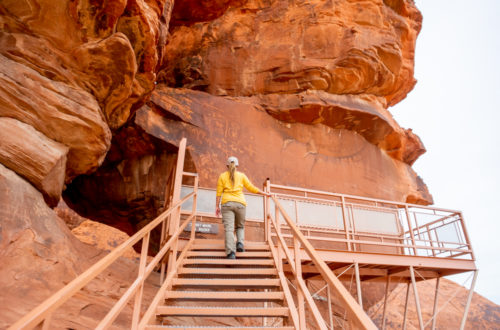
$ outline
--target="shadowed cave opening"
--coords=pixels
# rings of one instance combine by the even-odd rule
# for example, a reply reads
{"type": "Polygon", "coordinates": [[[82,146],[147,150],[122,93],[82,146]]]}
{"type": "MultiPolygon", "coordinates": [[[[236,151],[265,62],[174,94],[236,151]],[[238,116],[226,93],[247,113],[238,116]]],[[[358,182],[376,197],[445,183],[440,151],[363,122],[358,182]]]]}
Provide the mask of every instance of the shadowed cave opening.
{"type": "MultiPolygon", "coordinates": [[[[82,175],[74,179],[67,187],[63,194],[63,198],[67,205],[82,217],[114,227],[132,236],[138,231],[154,219],[164,210],[165,204],[169,205],[171,201],[165,201],[165,196],[170,197],[174,179],[178,147],[154,137],[150,135],[133,123],[129,123],[118,131],[113,138],[111,147],[103,163],[96,172],[89,175],[82,175]]],[[[159,226],[152,234],[150,249],[150,253],[155,253],[158,249],[160,230],[159,226]]],[[[197,172],[188,149],[185,160],[185,170],[197,172]]],[[[140,252],[140,244],[136,244],[135,249],[140,252]]]]}

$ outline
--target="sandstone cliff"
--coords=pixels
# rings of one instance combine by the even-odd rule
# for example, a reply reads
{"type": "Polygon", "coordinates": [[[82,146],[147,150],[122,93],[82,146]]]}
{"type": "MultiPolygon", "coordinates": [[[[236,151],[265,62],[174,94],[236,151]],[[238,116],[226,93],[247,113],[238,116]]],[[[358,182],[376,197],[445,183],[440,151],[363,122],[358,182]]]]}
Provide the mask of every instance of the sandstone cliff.
{"type": "MultiPolygon", "coordinates": [[[[177,144],[182,136],[189,137],[188,167],[199,172],[201,186],[212,187],[227,155],[234,154],[240,157],[243,170],[259,185],[269,176],[274,182],[379,198],[423,204],[432,204],[432,197],[421,178],[410,167],[426,149],[416,134],[398,125],[387,108],[404,99],[416,82],[413,76],[415,42],[423,19],[412,0],[309,0],[106,0],[5,0],[0,3],[0,251],[0,327],[4,327],[80,273],[113,245],[104,238],[116,234],[87,219],[110,225],[132,235],[165,207],[164,193],[171,184],[177,144]],[[107,233],[100,239],[91,233],[107,233]]],[[[98,306],[79,301],[65,319],[56,320],[60,325],[83,327],[92,324],[98,306]]],[[[108,306],[123,288],[107,284],[88,288],[85,300],[96,298],[108,306]]],[[[123,270],[112,268],[110,277],[124,283],[123,270]]],[[[134,267],[134,251],[130,251],[129,267],[134,267]]]]}

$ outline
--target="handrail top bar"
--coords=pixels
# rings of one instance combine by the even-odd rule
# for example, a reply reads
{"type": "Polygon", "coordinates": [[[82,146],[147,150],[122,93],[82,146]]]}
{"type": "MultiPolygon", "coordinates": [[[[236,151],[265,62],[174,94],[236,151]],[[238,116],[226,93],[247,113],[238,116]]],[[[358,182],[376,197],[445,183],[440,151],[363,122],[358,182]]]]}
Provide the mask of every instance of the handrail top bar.
{"type": "Polygon", "coordinates": [[[187,176],[196,177],[198,176],[198,173],[190,172],[183,172],[183,175],[187,176]]]}
{"type": "MultiPolygon", "coordinates": [[[[393,201],[386,200],[382,199],[377,199],[368,197],[344,194],[334,193],[325,191],[302,188],[293,186],[289,186],[274,184],[271,183],[270,187],[286,190],[304,192],[308,192],[323,195],[348,198],[389,204],[400,206],[412,207],[431,210],[436,211],[447,212],[461,215],[462,211],[458,210],[448,209],[422,205],[393,201]]],[[[271,194],[281,195],[288,197],[294,197],[307,198],[321,200],[317,198],[292,195],[279,193],[275,193],[271,192],[271,194]]],[[[201,187],[200,185],[199,189],[206,190],[211,190],[215,191],[217,189],[210,187],[201,187]]],[[[245,195],[251,195],[260,196],[262,195],[245,192],[245,195]]],[[[181,185],[187,187],[192,187],[194,186],[188,185],[181,185]]]]}
{"type": "MultiPolygon", "coordinates": [[[[331,196],[349,198],[383,203],[392,204],[399,206],[414,207],[432,210],[439,211],[457,213],[463,213],[458,210],[447,209],[409,203],[392,201],[382,199],[378,199],[367,197],[346,194],[334,193],[325,191],[303,188],[292,186],[288,186],[271,183],[270,186],[276,188],[280,189],[287,190],[312,193],[331,196]]],[[[302,197],[301,195],[296,197],[302,197]]]]}

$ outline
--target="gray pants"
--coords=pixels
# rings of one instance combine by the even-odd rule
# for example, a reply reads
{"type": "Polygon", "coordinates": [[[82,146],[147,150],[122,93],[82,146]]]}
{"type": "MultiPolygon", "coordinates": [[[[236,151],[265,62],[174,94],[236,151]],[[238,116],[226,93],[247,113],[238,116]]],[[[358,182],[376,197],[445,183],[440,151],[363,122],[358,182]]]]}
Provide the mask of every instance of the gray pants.
{"type": "Polygon", "coordinates": [[[236,202],[227,202],[221,206],[222,220],[225,230],[225,251],[227,255],[231,252],[236,252],[236,245],[234,237],[235,226],[236,228],[236,236],[238,242],[244,243],[244,226],[245,222],[246,208],[243,204],[236,202]]]}

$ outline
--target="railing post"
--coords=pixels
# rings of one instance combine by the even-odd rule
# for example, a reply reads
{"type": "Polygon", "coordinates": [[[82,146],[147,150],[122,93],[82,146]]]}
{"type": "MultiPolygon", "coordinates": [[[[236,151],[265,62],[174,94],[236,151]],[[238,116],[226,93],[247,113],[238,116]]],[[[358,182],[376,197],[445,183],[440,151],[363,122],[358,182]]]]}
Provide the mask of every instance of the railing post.
{"type": "Polygon", "coordinates": [[[141,254],[138,274],[138,278],[142,278],[138,289],[135,296],[134,309],[133,311],[132,326],[131,328],[134,330],[138,329],[138,325],[140,320],[140,315],[143,292],[143,289],[145,278],[144,278],[147,261],[148,251],[149,246],[150,232],[148,232],[145,237],[143,237],[141,249],[141,254]]]}
{"type": "Polygon", "coordinates": [[[345,199],[343,195],[342,194],[341,199],[342,211],[343,221],[345,233],[346,238],[347,250],[350,251],[352,250],[351,245],[349,232],[349,228],[347,224],[347,213],[345,203],[345,199]]]}
{"type": "MultiPolygon", "coordinates": [[[[270,197],[265,195],[264,200],[264,231],[265,241],[268,242],[270,241],[270,228],[269,217],[268,217],[270,212],[269,207],[270,209],[270,197]]],[[[270,192],[270,180],[271,179],[267,178],[264,186],[264,190],[268,195],[270,192]]]]}
{"type": "MultiPolygon", "coordinates": [[[[192,210],[192,214],[196,214],[197,208],[198,187],[198,181],[199,179],[197,175],[194,178],[194,186],[193,191],[194,189],[193,201],[192,210]]],[[[191,229],[190,240],[194,240],[195,239],[196,227],[196,215],[195,215],[192,220],[191,229]]]]}
{"type": "Polygon", "coordinates": [[[417,256],[417,251],[415,247],[415,240],[413,230],[413,228],[411,224],[410,214],[409,213],[408,207],[405,203],[405,210],[407,221],[408,226],[411,239],[414,253],[415,256],[417,256]]]}
{"type": "Polygon", "coordinates": [[[306,321],[305,310],[304,295],[298,282],[302,279],[302,271],[301,266],[302,266],[300,254],[300,243],[297,239],[295,235],[293,236],[294,254],[296,275],[296,279],[295,283],[296,285],[298,305],[299,315],[299,321],[301,329],[306,329],[306,321]]]}
{"type": "Polygon", "coordinates": [[[468,232],[466,228],[464,219],[463,214],[462,212],[459,212],[461,226],[462,226],[463,233],[465,237],[468,248],[470,251],[470,253],[472,260],[475,260],[474,252],[473,252],[469,237],[468,232]]]}
{"type": "MultiPolygon", "coordinates": [[[[182,183],[183,176],[184,170],[184,164],[186,148],[186,138],[182,138],[182,139],[179,145],[179,149],[176,166],[174,184],[172,196],[172,202],[173,204],[177,203],[180,199],[182,183]]],[[[181,205],[174,210],[169,222],[168,231],[169,237],[173,235],[179,226],[180,217],[181,211],[181,205]]],[[[175,263],[177,251],[177,245],[176,242],[169,253],[168,264],[168,268],[167,272],[170,272],[175,263]]]]}
{"type": "MultiPolygon", "coordinates": [[[[279,264],[278,266],[281,271],[283,268],[283,257],[284,249],[288,249],[288,247],[287,246],[282,244],[281,248],[280,249],[279,238],[277,244],[278,250],[277,248],[278,256],[278,260],[279,264]]],[[[281,234],[281,226],[279,220],[280,218],[279,213],[279,209],[277,203],[275,203],[275,223],[276,225],[275,230],[278,238],[281,234]]],[[[271,239],[270,224],[268,220],[269,230],[269,239],[271,239]]],[[[272,244],[272,241],[270,241],[269,244],[272,244]]]]}

